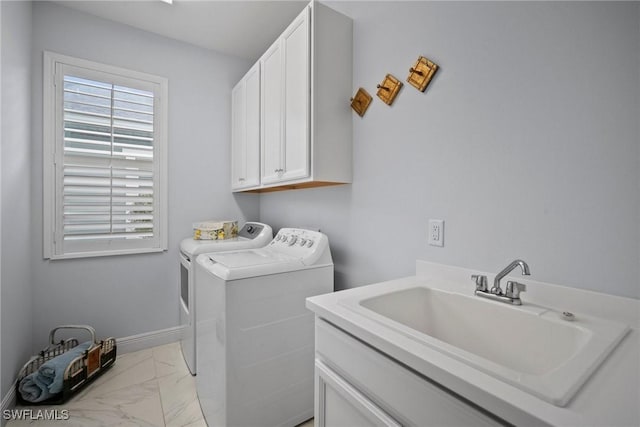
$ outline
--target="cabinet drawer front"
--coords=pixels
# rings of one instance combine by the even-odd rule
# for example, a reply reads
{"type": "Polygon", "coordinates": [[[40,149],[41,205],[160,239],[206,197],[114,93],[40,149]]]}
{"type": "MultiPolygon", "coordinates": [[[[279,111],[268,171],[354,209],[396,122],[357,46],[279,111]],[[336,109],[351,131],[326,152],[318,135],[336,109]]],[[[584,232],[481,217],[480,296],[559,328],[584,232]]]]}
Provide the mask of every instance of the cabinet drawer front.
{"type": "Polygon", "coordinates": [[[372,402],[403,425],[424,427],[431,426],[450,426],[454,427],[471,426],[498,426],[502,424],[425,378],[404,367],[394,360],[372,348],[323,320],[316,317],[316,357],[338,374],[372,402]]]}
{"type": "Polygon", "coordinates": [[[364,427],[373,425],[383,427],[400,427],[400,425],[372,402],[317,358],[315,363],[316,383],[316,390],[318,397],[316,403],[316,427],[340,427],[344,426],[355,427],[364,427]]]}

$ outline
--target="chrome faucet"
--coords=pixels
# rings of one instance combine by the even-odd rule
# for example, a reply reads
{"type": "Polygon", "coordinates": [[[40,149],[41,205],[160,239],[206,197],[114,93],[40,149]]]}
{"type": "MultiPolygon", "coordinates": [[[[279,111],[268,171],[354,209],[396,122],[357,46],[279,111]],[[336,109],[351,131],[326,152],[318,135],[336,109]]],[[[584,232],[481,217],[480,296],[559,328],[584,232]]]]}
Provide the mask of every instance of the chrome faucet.
{"type": "Polygon", "coordinates": [[[500,286],[500,281],[518,266],[522,269],[522,275],[531,275],[527,263],[522,260],[517,259],[512,262],[495,276],[493,286],[489,291],[486,276],[480,275],[472,275],[471,278],[475,281],[476,285],[475,295],[516,305],[521,305],[520,292],[526,291],[526,285],[513,281],[508,281],[504,293],[500,286]]]}
{"type": "Polygon", "coordinates": [[[490,291],[493,294],[502,295],[502,290],[500,287],[500,280],[513,271],[516,267],[520,267],[522,271],[522,275],[530,275],[529,267],[524,261],[517,259],[512,262],[495,276],[494,280],[494,284],[490,291]]]}

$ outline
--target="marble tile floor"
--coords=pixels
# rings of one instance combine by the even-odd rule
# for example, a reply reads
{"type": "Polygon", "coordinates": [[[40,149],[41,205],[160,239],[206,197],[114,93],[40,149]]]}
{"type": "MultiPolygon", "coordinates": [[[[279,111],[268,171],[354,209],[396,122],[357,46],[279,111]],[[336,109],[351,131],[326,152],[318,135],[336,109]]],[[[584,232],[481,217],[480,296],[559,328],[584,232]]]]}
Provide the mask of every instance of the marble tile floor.
{"type": "MultiPolygon", "coordinates": [[[[119,355],[114,366],[81,391],[64,405],[30,407],[35,412],[41,409],[68,410],[69,418],[65,420],[15,420],[7,422],[6,427],[35,426],[76,427],[105,427],[109,426],[130,427],[206,427],[197,397],[194,377],[190,375],[181,354],[178,342],[126,354],[119,355]]],[[[313,420],[309,420],[297,427],[313,427],[313,420]]],[[[28,407],[19,407],[15,409],[28,409],[28,407]]]]}

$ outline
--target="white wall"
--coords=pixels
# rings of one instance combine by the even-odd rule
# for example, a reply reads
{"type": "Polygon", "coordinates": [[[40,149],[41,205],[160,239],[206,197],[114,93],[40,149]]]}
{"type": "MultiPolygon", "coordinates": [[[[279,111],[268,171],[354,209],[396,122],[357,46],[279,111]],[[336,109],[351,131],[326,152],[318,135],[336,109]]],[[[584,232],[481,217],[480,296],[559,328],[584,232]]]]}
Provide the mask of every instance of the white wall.
{"type": "Polygon", "coordinates": [[[32,237],[29,213],[30,209],[31,155],[31,101],[29,96],[31,84],[31,4],[27,2],[13,2],[1,1],[0,5],[1,13],[1,113],[2,119],[1,138],[1,213],[2,227],[1,268],[1,351],[0,399],[8,393],[18,371],[32,354],[31,339],[32,322],[31,241],[32,237]]]}
{"type": "Polygon", "coordinates": [[[549,2],[330,2],[331,6],[354,19],[354,50],[353,93],[362,85],[375,99],[363,119],[354,114],[354,184],[329,188],[261,194],[260,219],[276,227],[306,223],[322,228],[329,236],[336,265],[337,288],[351,287],[413,274],[415,258],[495,272],[519,256],[529,263],[534,279],[625,296],[640,297],[640,133],[637,123],[640,116],[639,3],[549,2]],[[429,57],[441,67],[425,94],[406,84],[391,108],[375,97],[376,85],[389,72],[405,82],[410,67],[420,54],[429,57]],[[428,247],[426,234],[428,218],[445,219],[445,248],[428,247]]]}
{"type": "Polygon", "coordinates": [[[178,326],[178,246],[181,239],[190,236],[192,222],[214,218],[236,218],[241,221],[258,218],[258,199],[249,195],[233,196],[230,191],[230,174],[228,166],[230,131],[230,89],[250,66],[248,61],[222,55],[89,15],[48,2],[37,2],[33,8],[33,99],[32,220],[34,234],[29,261],[33,268],[34,292],[34,336],[40,344],[52,326],[67,323],[85,323],[93,325],[100,336],[122,337],[178,326]],[[162,76],[169,78],[169,249],[166,253],[53,261],[42,260],[42,51],[47,50],[162,76]]]}

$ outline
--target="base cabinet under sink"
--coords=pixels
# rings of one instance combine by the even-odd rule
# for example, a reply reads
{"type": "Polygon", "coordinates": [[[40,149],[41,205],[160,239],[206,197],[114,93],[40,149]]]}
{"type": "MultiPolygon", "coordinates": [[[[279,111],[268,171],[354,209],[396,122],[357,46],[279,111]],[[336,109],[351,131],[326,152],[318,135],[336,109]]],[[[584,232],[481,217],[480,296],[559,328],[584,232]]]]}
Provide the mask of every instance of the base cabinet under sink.
{"type": "Polygon", "coordinates": [[[412,426],[456,426],[493,426],[508,425],[455,396],[442,387],[402,365],[396,361],[320,318],[316,317],[315,325],[316,343],[315,378],[315,427],[412,426]]]}

